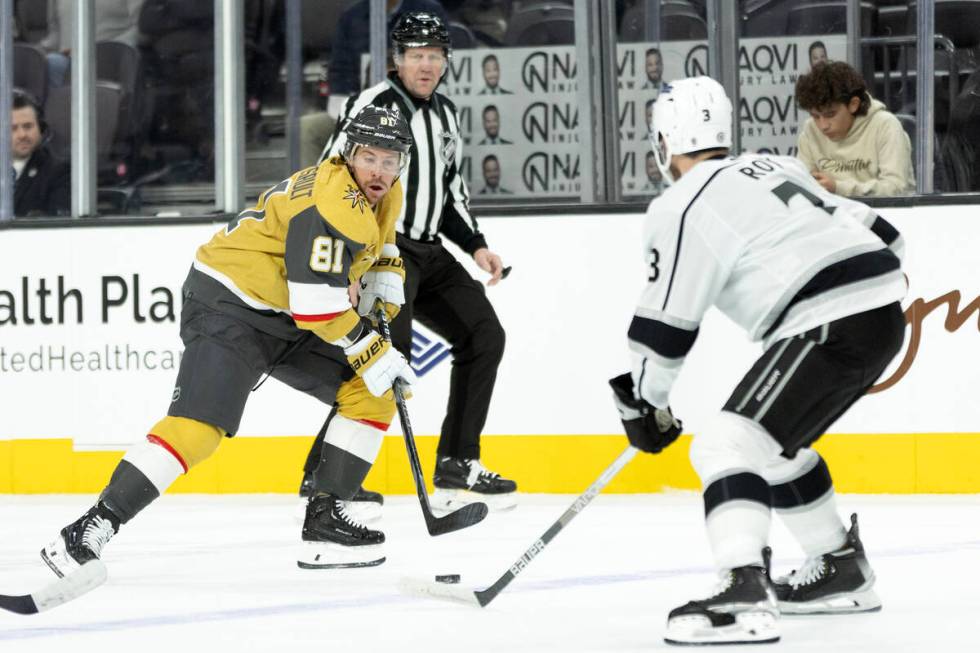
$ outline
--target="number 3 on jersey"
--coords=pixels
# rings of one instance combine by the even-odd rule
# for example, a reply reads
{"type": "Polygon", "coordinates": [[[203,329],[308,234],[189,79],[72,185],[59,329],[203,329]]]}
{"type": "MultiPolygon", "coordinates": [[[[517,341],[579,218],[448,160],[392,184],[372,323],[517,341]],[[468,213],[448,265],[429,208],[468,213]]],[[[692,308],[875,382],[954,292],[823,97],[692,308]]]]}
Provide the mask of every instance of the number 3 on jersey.
{"type": "Polygon", "coordinates": [[[658,280],[660,275],[659,262],[660,264],[660,255],[657,248],[651,248],[648,256],[648,260],[650,268],[650,272],[648,278],[648,282],[654,282],[658,280]]]}
{"type": "Polygon", "coordinates": [[[343,272],[343,259],[344,243],[342,239],[325,236],[319,236],[314,239],[310,261],[310,268],[318,272],[339,274],[343,272]]]}

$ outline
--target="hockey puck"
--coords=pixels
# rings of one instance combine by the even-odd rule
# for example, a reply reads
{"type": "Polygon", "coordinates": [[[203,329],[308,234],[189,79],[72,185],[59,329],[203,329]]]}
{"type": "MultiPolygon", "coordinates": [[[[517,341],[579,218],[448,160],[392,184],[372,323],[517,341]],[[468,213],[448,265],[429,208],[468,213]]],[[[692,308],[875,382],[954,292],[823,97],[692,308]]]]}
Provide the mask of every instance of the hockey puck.
{"type": "Polygon", "coordinates": [[[454,584],[459,583],[461,578],[459,574],[447,574],[445,575],[436,575],[435,578],[436,581],[442,583],[454,584]]]}

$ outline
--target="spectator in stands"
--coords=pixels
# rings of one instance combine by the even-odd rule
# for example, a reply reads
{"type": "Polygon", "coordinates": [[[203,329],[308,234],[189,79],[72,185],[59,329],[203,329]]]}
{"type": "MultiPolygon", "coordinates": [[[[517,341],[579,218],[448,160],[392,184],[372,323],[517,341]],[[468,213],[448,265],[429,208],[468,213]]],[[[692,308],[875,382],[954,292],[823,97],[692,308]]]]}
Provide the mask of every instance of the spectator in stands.
{"type": "Polygon", "coordinates": [[[661,84],[663,72],[663,61],[661,53],[658,48],[650,48],[646,51],[645,58],[645,70],[648,79],[641,88],[646,89],[655,89],[659,90],[661,84]]]}
{"type": "Polygon", "coordinates": [[[486,87],[477,93],[480,95],[512,94],[512,92],[504,89],[499,85],[500,79],[500,64],[495,54],[489,54],[482,60],[482,67],[483,77],[486,87]]]}
{"type": "MultiPolygon", "coordinates": [[[[70,65],[69,55],[71,50],[74,26],[74,15],[76,0],[48,0],[48,33],[38,44],[48,52],[48,67],[49,87],[53,88],[62,86],[67,82],[70,65]]],[[[137,21],[143,0],[95,0],[95,41],[119,41],[135,47],[139,36],[137,21]]],[[[45,0],[31,0],[37,2],[45,0]]]]}
{"type": "Polygon", "coordinates": [[[480,141],[479,145],[493,145],[497,144],[506,145],[512,144],[512,142],[501,137],[500,134],[500,113],[496,106],[491,104],[486,106],[483,111],[482,116],[483,127],[485,131],[485,138],[480,141]]]}
{"type": "Polygon", "coordinates": [[[46,144],[47,129],[42,110],[37,101],[26,93],[15,91],[13,96],[11,145],[15,179],[14,202],[14,215],[18,217],[68,214],[70,205],[70,173],[68,164],[51,153],[46,144]]]}
{"type": "Polygon", "coordinates": [[[795,93],[799,107],[810,114],[803,127],[799,139],[799,157],[821,185],[829,191],[846,196],[884,196],[908,193],[914,186],[910,141],[899,120],[879,101],[871,98],[861,74],[845,62],[823,62],[814,66],[811,72],[800,77],[796,84],[795,93]]]}
{"type": "Polygon", "coordinates": [[[818,40],[811,44],[808,51],[811,68],[818,63],[828,61],[828,57],[826,47],[823,42],[818,40]]]}

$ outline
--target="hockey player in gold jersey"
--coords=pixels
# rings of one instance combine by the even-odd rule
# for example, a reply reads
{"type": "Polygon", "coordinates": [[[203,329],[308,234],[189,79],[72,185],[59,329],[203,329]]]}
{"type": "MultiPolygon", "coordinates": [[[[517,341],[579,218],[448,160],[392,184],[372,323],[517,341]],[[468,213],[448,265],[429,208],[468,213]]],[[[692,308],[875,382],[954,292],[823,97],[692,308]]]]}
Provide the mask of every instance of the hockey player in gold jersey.
{"type": "Polygon", "coordinates": [[[395,410],[391,387],[397,378],[411,384],[415,379],[404,357],[379,336],[368,316],[378,301],[393,316],[404,301],[402,267],[393,231],[403,198],[399,177],[406,166],[412,135],[398,111],[368,106],[345,126],[349,144],[339,156],[298,172],[261,195],[255,206],[240,213],[198,250],[184,286],[180,332],[185,348],[167,416],[153,426],[147,438],[127,451],[95,505],[43,549],[42,558],[58,576],[71,575],[87,564],[101,566],[102,548],[115,533],[178,478],[215,451],[223,437],[236,434],[248,394],[268,375],[334,406],[337,415],[331,420],[301,534],[307,549],[298,562],[301,567],[318,568],[377,565],[383,561],[384,534],[355,522],[343,504],[357,490],[373,463],[395,410]]]}

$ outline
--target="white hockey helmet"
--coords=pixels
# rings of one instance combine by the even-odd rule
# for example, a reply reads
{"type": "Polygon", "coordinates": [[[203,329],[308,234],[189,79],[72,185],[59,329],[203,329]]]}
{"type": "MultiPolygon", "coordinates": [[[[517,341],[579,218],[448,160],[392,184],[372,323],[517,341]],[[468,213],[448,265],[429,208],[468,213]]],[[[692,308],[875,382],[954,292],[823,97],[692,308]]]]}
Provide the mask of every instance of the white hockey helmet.
{"type": "Polygon", "coordinates": [[[721,84],[706,75],[665,82],[653,108],[652,125],[650,137],[657,164],[666,180],[671,183],[675,181],[669,169],[671,156],[715,148],[730,148],[732,144],[732,105],[721,84]]]}

